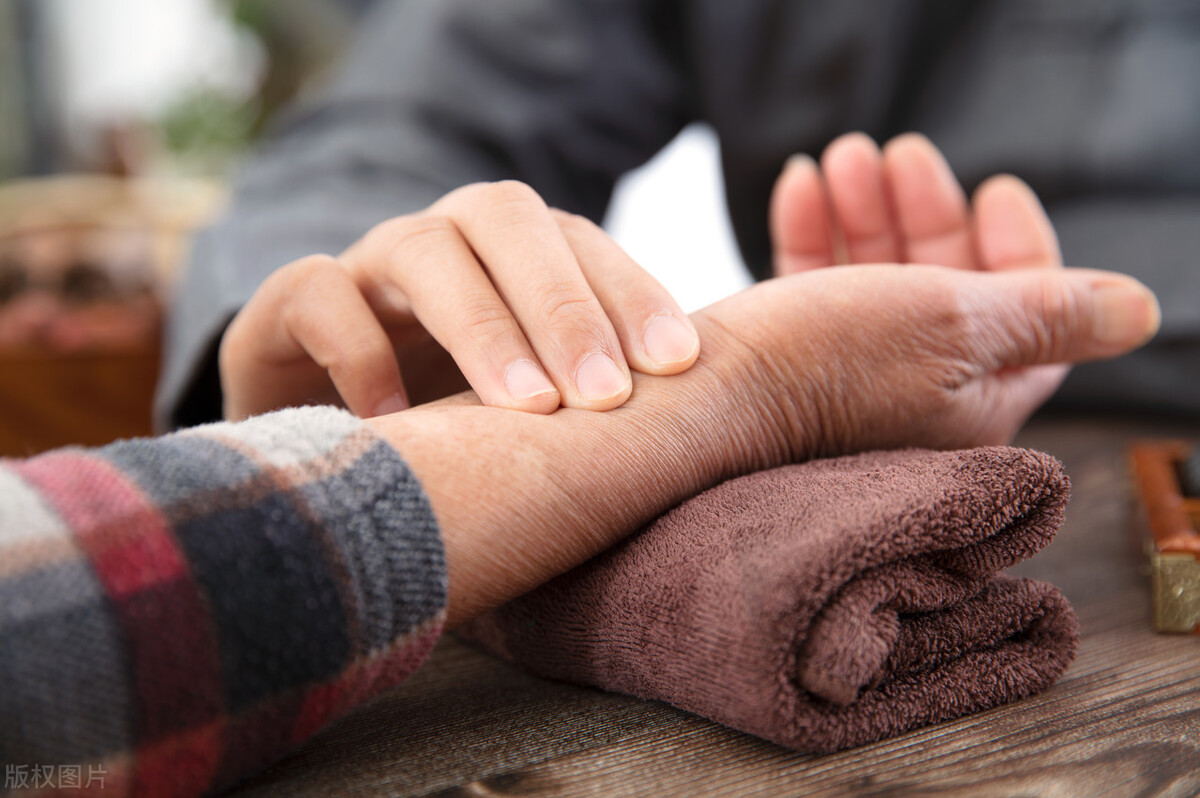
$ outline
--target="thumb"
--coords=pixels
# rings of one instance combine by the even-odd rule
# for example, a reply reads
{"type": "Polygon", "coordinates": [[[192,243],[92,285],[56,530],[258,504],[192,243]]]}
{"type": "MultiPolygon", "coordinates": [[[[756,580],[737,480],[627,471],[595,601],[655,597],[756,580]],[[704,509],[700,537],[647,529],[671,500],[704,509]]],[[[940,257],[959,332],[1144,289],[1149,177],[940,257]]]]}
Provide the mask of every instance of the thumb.
{"type": "Polygon", "coordinates": [[[1148,342],[1160,328],[1161,314],[1156,297],[1145,285],[1127,275],[1087,269],[1046,270],[1038,269],[978,275],[983,291],[974,297],[976,317],[982,322],[973,328],[975,352],[993,357],[997,367],[1015,367],[1106,359],[1119,356],[1148,342]]]}

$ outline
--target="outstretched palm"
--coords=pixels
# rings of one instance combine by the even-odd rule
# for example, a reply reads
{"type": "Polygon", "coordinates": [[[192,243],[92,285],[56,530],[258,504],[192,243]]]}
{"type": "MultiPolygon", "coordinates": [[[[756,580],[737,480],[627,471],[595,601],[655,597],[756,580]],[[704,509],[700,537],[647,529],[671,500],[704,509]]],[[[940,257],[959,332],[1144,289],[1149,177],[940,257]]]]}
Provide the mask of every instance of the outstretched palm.
{"type": "MultiPolygon", "coordinates": [[[[1062,258],[1052,225],[1032,189],[1014,176],[998,175],[984,182],[969,201],[939,149],[923,136],[911,133],[893,139],[881,149],[868,137],[858,133],[842,136],[827,147],[819,162],[804,156],[791,159],[777,182],[772,196],[770,225],[774,248],[774,270],[780,276],[843,265],[889,263],[932,265],[983,272],[1062,268],[1062,258]]],[[[975,389],[992,395],[980,407],[1005,405],[1008,393],[1019,397],[1021,406],[1037,407],[1056,390],[1070,367],[1053,364],[1003,369],[975,389]]]]}

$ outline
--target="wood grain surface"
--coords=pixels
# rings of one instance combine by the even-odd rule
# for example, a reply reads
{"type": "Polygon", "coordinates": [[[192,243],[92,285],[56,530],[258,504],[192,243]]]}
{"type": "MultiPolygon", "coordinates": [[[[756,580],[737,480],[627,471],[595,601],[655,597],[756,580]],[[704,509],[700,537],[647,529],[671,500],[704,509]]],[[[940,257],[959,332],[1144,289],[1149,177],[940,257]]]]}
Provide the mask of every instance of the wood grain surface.
{"type": "Polygon", "coordinates": [[[661,704],[536,679],[449,638],[440,643],[431,661],[409,682],[330,726],[303,748],[234,793],[246,796],[320,795],[605,796],[783,795],[1188,796],[1200,794],[1200,637],[1158,635],[1150,630],[1148,585],[1138,541],[1132,533],[1130,490],[1124,448],[1133,437],[1152,435],[1200,437],[1200,426],[1043,418],[1024,431],[1017,443],[1048,451],[1062,459],[1073,481],[1073,496],[1062,533],[1045,551],[1013,571],[1060,585],[1080,615],[1082,634],[1079,657],[1056,686],[1031,699],[831,756],[798,754],[661,704]]]}

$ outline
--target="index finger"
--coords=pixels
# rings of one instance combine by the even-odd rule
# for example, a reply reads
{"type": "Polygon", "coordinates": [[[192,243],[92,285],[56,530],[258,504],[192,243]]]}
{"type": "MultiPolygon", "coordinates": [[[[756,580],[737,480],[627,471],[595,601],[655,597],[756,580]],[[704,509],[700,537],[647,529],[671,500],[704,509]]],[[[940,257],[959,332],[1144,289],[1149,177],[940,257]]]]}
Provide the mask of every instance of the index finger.
{"type": "Polygon", "coordinates": [[[452,218],[479,259],[506,305],[512,312],[561,395],[564,406],[600,410],[621,406],[631,393],[632,381],[617,333],[585,277],[571,247],[545,203],[533,189],[511,180],[482,186],[472,186],[452,192],[429,208],[431,212],[445,214],[452,218]]]}

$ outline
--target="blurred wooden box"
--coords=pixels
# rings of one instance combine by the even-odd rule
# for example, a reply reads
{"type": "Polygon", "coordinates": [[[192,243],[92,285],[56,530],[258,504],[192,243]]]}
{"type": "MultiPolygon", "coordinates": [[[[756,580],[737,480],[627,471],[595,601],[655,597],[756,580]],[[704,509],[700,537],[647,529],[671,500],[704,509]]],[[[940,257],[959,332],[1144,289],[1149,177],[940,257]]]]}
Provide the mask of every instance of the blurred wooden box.
{"type": "Polygon", "coordinates": [[[117,439],[150,434],[152,401],[158,372],[159,350],[158,340],[148,340],[110,351],[53,352],[40,347],[0,349],[0,455],[25,456],[64,445],[98,445],[117,439]]]}
{"type": "Polygon", "coordinates": [[[161,312],[194,230],[211,220],[224,196],[219,186],[197,182],[150,182],[101,177],[59,177],[0,185],[0,456],[25,456],[63,445],[98,445],[120,438],[152,433],[151,410],[161,348],[161,312]]]}

